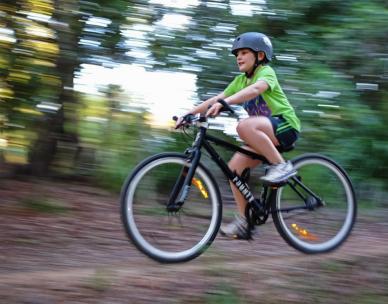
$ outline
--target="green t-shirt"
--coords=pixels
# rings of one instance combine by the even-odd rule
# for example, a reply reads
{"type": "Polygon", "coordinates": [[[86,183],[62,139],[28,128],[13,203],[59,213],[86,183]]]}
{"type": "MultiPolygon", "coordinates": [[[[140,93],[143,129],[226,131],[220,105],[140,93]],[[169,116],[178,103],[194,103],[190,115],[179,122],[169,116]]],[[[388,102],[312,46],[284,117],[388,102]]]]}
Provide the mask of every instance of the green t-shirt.
{"type": "Polygon", "coordinates": [[[244,102],[243,106],[250,116],[259,115],[272,116],[281,115],[295,130],[300,131],[301,127],[300,122],[287,98],[279,84],[274,70],[268,65],[263,65],[256,69],[255,73],[252,78],[247,78],[245,74],[241,74],[235,77],[235,78],[227,87],[224,91],[226,97],[230,96],[240,91],[250,85],[260,80],[265,81],[268,85],[269,88],[263,93],[251,100],[244,102]]]}

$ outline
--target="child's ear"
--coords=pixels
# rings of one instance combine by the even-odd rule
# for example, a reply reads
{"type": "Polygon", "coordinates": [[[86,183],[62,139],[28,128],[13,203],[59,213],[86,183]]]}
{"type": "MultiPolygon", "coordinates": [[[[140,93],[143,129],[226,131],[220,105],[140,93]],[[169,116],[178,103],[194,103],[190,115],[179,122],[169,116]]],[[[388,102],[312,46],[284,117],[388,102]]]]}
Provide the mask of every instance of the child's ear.
{"type": "Polygon", "coordinates": [[[265,56],[265,53],[261,51],[259,52],[258,53],[258,57],[259,61],[260,61],[264,60],[265,56]]]}

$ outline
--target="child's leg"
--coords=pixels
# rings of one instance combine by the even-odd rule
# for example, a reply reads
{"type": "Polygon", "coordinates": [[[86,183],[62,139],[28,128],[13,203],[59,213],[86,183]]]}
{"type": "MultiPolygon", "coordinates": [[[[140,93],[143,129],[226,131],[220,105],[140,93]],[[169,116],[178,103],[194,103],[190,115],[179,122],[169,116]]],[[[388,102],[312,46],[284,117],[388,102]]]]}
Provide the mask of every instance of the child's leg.
{"type": "MultiPolygon", "coordinates": [[[[230,169],[236,172],[240,176],[245,168],[254,168],[262,162],[259,160],[255,160],[243,154],[239,153],[235,153],[231,160],[230,160],[228,164],[230,169]]],[[[231,189],[233,193],[234,198],[236,202],[238,211],[240,215],[245,217],[245,210],[247,202],[240,192],[232,182],[230,182],[231,189]]],[[[254,150],[248,147],[244,147],[245,149],[253,151],[254,150]]]]}
{"type": "MultiPolygon", "coordinates": [[[[274,128],[278,127],[274,126],[269,118],[262,116],[257,117],[250,117],[239,123],[237,130],[240,137],[243,140],[259,154],[263,155],[273,165],[268,168],[265,176],[261,177],[261,181],[265,184],[270,185],[278,185],[286,182],[286,181],[297,173],[291,162],[285,162],[282,156],[276,148],[279,143],[278,139],[276,138],[274,128]]],[[[294,135],[294,140],[298,137],[294,135]]]]}
{"type": "Polygon", "coordinates": [[[256,116],[254,117],[250,117],[240,122],[237,128],[238,136],[251,147],[252,147],[255,152],[266,157],[268,161],[272,164],[276,164],[284,162],[283,158],[276,148],[275,146],[280,145],[275,135],[271,122],[268,117],[262,116],[256,116]]]}

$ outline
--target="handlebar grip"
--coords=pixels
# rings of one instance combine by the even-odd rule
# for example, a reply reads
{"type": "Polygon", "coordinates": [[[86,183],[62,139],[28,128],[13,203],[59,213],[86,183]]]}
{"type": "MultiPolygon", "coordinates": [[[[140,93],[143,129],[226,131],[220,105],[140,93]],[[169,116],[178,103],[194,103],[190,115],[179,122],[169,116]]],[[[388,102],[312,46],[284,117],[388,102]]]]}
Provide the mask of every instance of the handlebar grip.
{"type": "Polygon", "coordinates": [[[178,118],[177,116],[173,116],[172,118],[175,122],[176,120],[177,122],[178,118]]]}

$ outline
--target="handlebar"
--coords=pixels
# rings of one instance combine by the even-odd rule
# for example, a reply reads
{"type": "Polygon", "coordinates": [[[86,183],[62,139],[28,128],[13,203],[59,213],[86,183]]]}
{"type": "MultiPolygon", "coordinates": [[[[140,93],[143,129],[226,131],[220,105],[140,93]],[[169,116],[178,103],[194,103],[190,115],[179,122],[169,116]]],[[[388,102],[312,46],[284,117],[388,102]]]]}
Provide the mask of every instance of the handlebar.
{"type": "MultiPolygon", "coordinates": [[[[188,114],[183,117],[182,123],[178,126],[175,128],[178,128],[186,124],[190,124],[194,122],[207,122],[207,117],[199,114],[193,115],[195,114],[188,114]]],[[[223,107],[221,108],[220,112],[229,112],[233,115],[236,116],[236,114],[235,112],[226,101],[222,99],[218,99],[217,102],[221,104],[222,104],[223,107]]],[[[173,118],[171,118],[175,121],[178,121],[179,118],[177,116],[173,116],[173,118]]]]}

